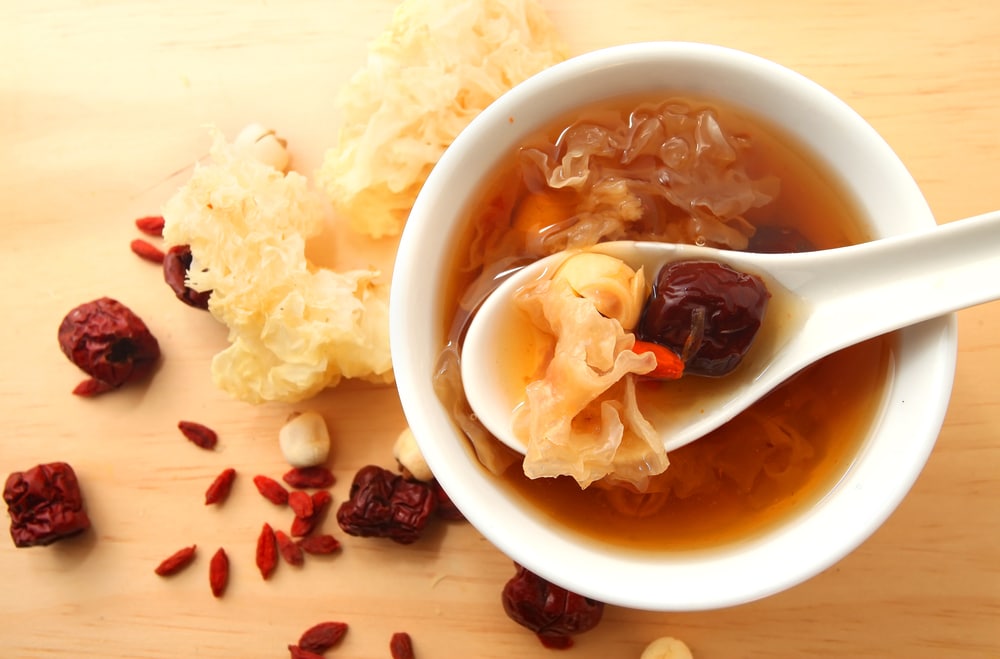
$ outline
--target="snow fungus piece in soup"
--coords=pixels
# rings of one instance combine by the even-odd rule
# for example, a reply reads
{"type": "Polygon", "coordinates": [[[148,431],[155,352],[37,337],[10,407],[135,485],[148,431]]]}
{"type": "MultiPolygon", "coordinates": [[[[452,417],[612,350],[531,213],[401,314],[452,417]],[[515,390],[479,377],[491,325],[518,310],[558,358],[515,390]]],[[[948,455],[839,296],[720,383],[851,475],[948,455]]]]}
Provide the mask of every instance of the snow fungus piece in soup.
{"type": "MultiPolygon", "coordinates": [[[[786,251],[831,248],[870,240],[869,229],[849,194],[818,157],[782,131],[739,109],[707,98],[619,98],[564,116],[510,153],[468,210],[467,227],[456,239],[444,322],[448,339],[442,350],[436,386],[484,466],[525,502],[569,530],[606,542],[646,550],[679,549],[714,546],[762,532],[815,502],[849,467],[882,401],[895,338],[882,336],[832,355],[811,366],[716,432],[669,454],[670,466],[661,474],[650,477],[642,491],[599,480],[584,490],[569,477],[526,479],[518,456],[487,434],[464,405],[458,364],[461,335],[476,305],[508,270],[559,250],[622,239],[694,243],[735,250],[786,251]]],[[[698,388],[711,386],[711,378],[686,377],[674,382],[636,379],[639,407],[645,414],[698,397],[698,388]]],[[[545,354],[526,349],[523,355],[509,355],[502,377],[519,387],[533,379],[545,354]]]]}

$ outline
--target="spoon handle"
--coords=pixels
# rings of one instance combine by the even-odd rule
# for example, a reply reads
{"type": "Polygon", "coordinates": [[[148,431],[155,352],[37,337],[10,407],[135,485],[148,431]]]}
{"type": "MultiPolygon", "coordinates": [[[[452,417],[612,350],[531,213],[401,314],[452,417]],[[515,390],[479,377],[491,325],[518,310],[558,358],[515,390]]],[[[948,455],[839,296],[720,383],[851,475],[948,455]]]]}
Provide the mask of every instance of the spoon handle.
{"type": "Polygon", "coordinates": [[[961,309],[1000,298],[1000,210],[949,223],[934,229],[806,255],[795,255],[773,271],[785,285],[814,307],[803,332],[828,354],[852,344],[961,309]]]}

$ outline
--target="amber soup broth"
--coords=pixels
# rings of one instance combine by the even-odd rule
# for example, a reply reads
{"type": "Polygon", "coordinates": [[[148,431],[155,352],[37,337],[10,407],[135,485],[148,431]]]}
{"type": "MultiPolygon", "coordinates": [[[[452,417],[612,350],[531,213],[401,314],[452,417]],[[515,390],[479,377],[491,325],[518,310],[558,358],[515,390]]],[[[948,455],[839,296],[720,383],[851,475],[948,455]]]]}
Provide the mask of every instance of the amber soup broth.
{"type": "MultiPolygon", "coordinates": [[[[892,364],[894,339],[890,334],[841,351],[808,368],[716,432],[669,454],[671,465],[648,494],[639,495],[592,486],[584,491],[570,478],[527,480],[518,464],[502,476],[503,484],[556,524],[601,542],[643,551],[702,549],[748,539],[802,512],[821,498],[846,473],[881,407],[892,364]]],[[[836,177],[802,146],[772,126],[723,103],[664,95],[663,100],[676,97],[693,107],[712,106],[728,133],[751,136],[750,170],[753,175],[774,174],[782,181],[778,200],[746,216],[756,226],[794,227],[819,250],[870,240],[870,230],[836,177]]],[[[446,328],[454,328],[459,314],[458,300],[478,272],[461,272],[458,263],[467,261],[469,240],[486,207],[500,198],[516,199],[523,189],[512,154],[469,211],[469,229],[456,244],[456,265],[453,269],[444,320],[446,328]]],[[[641,101],[628,97],[593,107],[596,112],[611,109],[627,112],[641,101]]],[[[586,113],[575,113],[538,137],[552,141],[564,127],[586,113]]],[[[511,369],[500,377],[530,370],[531,366],[518,367],[514,356],[511,369]]],[[[646,390],[643,399],[657,394],[646,390]]]]}

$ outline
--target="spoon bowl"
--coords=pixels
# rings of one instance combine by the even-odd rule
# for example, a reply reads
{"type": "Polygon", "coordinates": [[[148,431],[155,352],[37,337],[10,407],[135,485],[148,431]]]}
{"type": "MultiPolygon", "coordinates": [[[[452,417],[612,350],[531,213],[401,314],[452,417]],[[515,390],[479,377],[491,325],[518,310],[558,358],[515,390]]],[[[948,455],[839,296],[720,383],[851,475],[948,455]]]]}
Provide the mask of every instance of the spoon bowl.
{"type": "MultiPolygon", "coordinates": [[[[667,263],[689,260],[715,261],[762,278],[772,297],[756,339],[736,371],[719,378],[699,378],[697,385],[674,388],[671,407],[642,410],[661,436],[667,452],[682,447],[726,423],[806,366],[840,349],[886,333],[961,309],[1000,298],[1000,210],[928,230],[837,249],[787,254],[763,254],[668,243],[620,241],[600,244],[588,250],[617,257],[636,270],[641,266],[651,278],[667,263]]],[[[511,427],[512,414],[524,397],[523,378],[496,377],[530,347],[524,325],[530,322],[514,303],[515,292],[530,281],[548,276],[570,254],[563,252],[541,259],[513,273],[485,299],[472,320],[463,343],[461,365],[467,400],[482,424],[503,443],[523,454],[527,448],[511,427]]]]}

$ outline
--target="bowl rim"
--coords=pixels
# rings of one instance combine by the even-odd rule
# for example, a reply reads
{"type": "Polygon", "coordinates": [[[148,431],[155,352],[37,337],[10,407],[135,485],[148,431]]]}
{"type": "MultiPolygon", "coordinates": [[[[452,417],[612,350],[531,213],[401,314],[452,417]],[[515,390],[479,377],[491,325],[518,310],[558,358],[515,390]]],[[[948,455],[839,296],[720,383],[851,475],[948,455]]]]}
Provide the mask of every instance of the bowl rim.
{"type": "Polygon", "coordinates": [[[957,353],[957,326],[954,314],[899,331],[896,369],[874,429],[890,422],[912,435],[901,453],[899,439],[866,440],[855,463],[823,499],[775,530],[709,552],[635,552],[609,548],[555,528],[551,522],[516,505],[471,457],[465,440],[438,442],[438,432],[456,427],[434,393],[431,380],[436,356],[427,354],[431,337],[443,338],[443,322],[413,295],[408,282],[437,283],[444,274],[449,241],[443,239],[437,226],[440,212],[464,206],[472,191],[455,191],[453,179],[488,171],[501,154],[468,163],[468,152],[491,153],[491,145],[510,138],[511,130],[523,135],[561,115],[547,105],[571,104],[583,84],[606,76],[636,75],[651,64],[727,72],[736,86],[767,84],[798,102],[780,122],[832,122],[842,134],[844,150],[864,148],[870,170],[856,175],[890,177],[904,204],[899,213],[911,223],[881,226],[880,236],[936,223],[925,199],[898,156],[861,116],[828,90],[784,66],[749,53],[714,44],[664,41],[618,45],[575,56],[522,82],[479,114],[446,150],[422,188],[400,240],[390,292],[390,341],[397,387],[404,414],[432,472],[472,525],[511,560],[567,589],[607,603],[645,610],[688,611],[720,608],[752,601],[784,590],[815,576],[854,550],[881,526],[909,491],[930,455],[948,407],[957,353]],[[917,384],[931,381],[938,385],[918,404],[911,404],[917,384]],[[532,118],[528,98],[546,107],[532,118]],[[794,552],[804,546],[813,552],[805,560],[794,552]]]}

